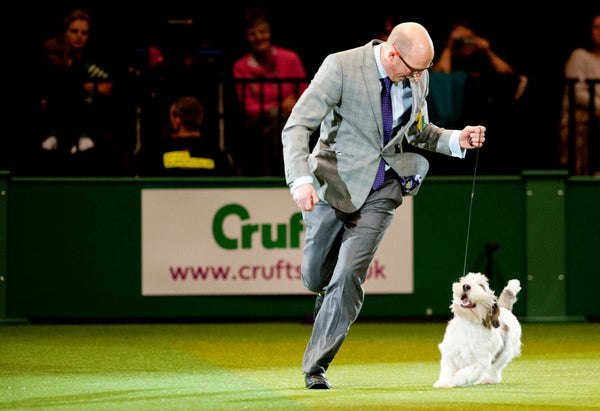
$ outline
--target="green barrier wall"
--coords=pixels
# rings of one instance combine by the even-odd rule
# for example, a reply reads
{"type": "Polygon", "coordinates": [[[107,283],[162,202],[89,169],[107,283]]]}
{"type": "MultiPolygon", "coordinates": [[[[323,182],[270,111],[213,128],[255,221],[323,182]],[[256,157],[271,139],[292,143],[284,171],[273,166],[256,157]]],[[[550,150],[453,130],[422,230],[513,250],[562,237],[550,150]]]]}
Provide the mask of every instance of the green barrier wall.
{"type": "Polygon", "coordinates": [[[7,209],[8,205],[7,201],[8,179],[8,173],[4,171],[0,170],[0,320],[6,318],[7,294],[6,278],[7,268],[7,209]]]}
{"type": "MultiPolygon", "coordinates": [[[[304,318],[313,308],[313,296],[141,296],[141,190],[145,188],[185,188],[284,187],[280,179],[201,179],[87,178],[76,179],[12,178],[5,173],[0,175],[0,228],[2,232],[0,239],[0,314],[4,319],[25,318],[32,320],[219,320],[304,318]]],[[[569,177],[560,172],[525,173],[521,176],[480,176],[475,183],[466,269],[490,274],[493,289],[499,291],[510,278],[518,278],[524,286],[514,311],[521,316],[537,320],[600,318],[600,305],[594,291],[600,286],[598,258],[600,254],[600,179],[569,177]],[[563,193],[557,202],[556,185],[563,193]]],[[[414,201],[414,293],[409,295],[367,295],[360,318],[448,318],[452,284],[463,272],[471,193],[473,185],[472,177],[430,177],[414,201]]]]}

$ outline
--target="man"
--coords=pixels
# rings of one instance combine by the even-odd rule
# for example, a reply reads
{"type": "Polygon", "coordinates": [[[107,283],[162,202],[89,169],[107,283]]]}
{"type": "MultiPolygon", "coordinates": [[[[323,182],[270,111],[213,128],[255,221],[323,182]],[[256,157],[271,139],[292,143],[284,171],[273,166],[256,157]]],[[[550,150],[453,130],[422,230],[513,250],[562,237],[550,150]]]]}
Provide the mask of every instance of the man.
{"type": "Polygon", "coordinates": [[[290,185],[293,198],[302,212],[306,228],[302,276],[304,286],[317,294],[315,322],[303,359],[306,387],[310,389],[327,389],[331,387],[325,373],[344,341],[351,325],[356,320],[364,300],[363,285],[369,266],[403,196],[416,194],[428,170],[428,161],[417,153],[402,153],[402,139],[418,147],[461,158],[465,157],[466,149],[480,148],[485,140],[485,126],[468,126],[461,130],[446,130],[428,123],[426,97],[428,90],[428,71],[434,56],[433,43],[426,29],[419,24],[410,22],[396,25],[385,42],[374,40],[363,46],[327,56],[307,89],[296,104],[282,132],[286,182],[290,185]],[[384,126],[380,79],[392,79],[390,126],[384,126]],[[320,126],[320,136],[311,154],[309,147],[310,135],[320,126]],[[385,172],[382,183],[374,184],[380,169],[385,172]],[[389,128],[387,139],[384,145],[384,128],[389,128]]]}
{"type": "Polygon", "coordinates": [[[169,121],[172,132],[169,137],[165,138],[156,153],[146,147],[142,162],[142,167],[148,167],[147,174],[154,174],[166,176],[196,176],[200,177],[231,176],[235,173],[226,153],[221,150],[216,139],[202,133],[202,127],[204,115],[204,105],[196,98],[192,96],[183,96],[174,101],[169,108],[169,121]],[[145,159],[144,156],[151,156],[145,159]]]}

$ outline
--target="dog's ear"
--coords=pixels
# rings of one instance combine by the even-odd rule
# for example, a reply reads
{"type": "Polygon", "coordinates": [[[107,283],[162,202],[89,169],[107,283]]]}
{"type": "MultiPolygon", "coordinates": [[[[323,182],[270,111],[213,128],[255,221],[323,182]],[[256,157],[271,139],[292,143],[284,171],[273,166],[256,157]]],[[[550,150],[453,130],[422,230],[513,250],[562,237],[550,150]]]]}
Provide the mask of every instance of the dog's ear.
{"type": "Polygon", "coordinates": [[[490,309],[487,316],[485,317],[483,321],[483,325],[487,328],[493,327],[497,329],[500,325],[499,319],[500,311],[497,303],[494,303],[490,308],[490,309]]]}

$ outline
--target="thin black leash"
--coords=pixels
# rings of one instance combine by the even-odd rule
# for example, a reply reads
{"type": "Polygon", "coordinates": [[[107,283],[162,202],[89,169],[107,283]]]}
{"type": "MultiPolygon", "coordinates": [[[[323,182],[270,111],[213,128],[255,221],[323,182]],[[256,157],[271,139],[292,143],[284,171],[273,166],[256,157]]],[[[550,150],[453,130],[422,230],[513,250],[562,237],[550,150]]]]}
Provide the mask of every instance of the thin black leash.
{"type": "Polygon", "coordinates": [[[470,232],[472,211],[473,203],[475,192],[475,186],[477,170],[479,156],[480,146],[476,150],[476,157],[473,176],[472,188],[470,200],[468,219],[466,240],[465,251],[464,263],[463,268],[463,275],[466,275],[466,268],[468,252],[470,232]]]}

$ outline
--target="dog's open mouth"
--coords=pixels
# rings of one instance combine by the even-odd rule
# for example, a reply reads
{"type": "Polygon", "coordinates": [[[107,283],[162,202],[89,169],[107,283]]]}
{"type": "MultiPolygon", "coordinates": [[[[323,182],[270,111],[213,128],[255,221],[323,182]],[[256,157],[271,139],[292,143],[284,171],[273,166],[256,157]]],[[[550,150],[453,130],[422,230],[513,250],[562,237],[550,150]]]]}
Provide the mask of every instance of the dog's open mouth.
{"type": "Polygon", "coordinates": [[[463,294],[461,302],[461,306],[465,308],[471,308],[475,307],[475,306],[467,296],[466,294],[463,294]]]}

